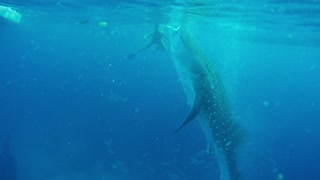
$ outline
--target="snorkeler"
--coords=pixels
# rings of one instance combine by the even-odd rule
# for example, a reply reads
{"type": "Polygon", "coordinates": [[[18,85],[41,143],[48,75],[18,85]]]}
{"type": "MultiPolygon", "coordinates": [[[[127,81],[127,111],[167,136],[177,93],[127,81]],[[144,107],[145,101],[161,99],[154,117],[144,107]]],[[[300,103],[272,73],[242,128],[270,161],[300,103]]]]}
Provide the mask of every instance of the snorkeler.
{"type": "Polygon", "coordinates": [[[132,59],[133,58],[138,54],[147,49],[153,45],[157,45],[157,48],[154,50],[162,49],[163,51],[167,51],[167,49],[164,44],[163,41],[163,37],[167,38],[162,30],[159,26],[160,25],[156,25],[154,31],[150,33],[145,35],[144,38],[147,39],[150,37],[152,37],[151,41],[144,47],[135,52],[128,55],[128,58],[132,59]]]}

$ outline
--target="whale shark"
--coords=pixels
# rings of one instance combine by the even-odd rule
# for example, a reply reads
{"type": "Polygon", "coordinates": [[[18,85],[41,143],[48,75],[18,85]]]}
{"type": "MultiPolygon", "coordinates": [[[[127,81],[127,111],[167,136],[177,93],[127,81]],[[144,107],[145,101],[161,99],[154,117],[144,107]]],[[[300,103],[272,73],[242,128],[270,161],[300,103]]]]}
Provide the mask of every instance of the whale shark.
{"type": "Polygon", "coordinates": [[[185,120],[174,132],[175,133],[182,129],[186,125],[190,122],[196,119],[199,121],[208,143],[207,153],[214,153],[219,165],[221,180],[237,180],[242,179],[238,168],[237,155],[236,153],[239,146],[245,139],[243,128],[234,120],[223,84],[219,75],[213,63],[205,52],[201,47],[198,41],[186,26],[184,27],[178,25],[176,26],[167,26],[169,30],[169,37],[173,62],[183,88],[187,97],[188,104],[192,105],[191,110],[185,120]]]}

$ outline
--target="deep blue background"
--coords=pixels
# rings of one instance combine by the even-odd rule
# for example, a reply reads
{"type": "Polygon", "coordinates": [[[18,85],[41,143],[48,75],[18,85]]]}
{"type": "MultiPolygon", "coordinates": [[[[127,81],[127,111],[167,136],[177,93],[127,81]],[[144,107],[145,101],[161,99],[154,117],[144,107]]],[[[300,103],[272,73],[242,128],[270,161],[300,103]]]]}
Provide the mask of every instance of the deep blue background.
{"type": "MultiPolygon", "coordinates": [[[[141,37],[152,30],[152,24],[135,24],[110,20],[107,27],[99,27],[97,21],[90,19],[88,23],[80,24],[82,18],[55,18],[47,14],[37,13],[28,15],[20,25],[5,23],[0,24],[0,124],[1,150],[8,153],[14,157],[19,179],[51,179],[76,174],[84,178],[94,178],[109,177],[116,179],[212,179],[218,176],[218,169],[214,158],[202,152],[206,149],[205,139],[197,123],[193,122],[177,134],[172,135],[173,130],[181,123],[189,112],[184,93],[172,64],[170,54],[150,49],[140,54],[134,59],[125,58],[129,54],[149,42],[141,37]]],[[[279,173],[283,174],[285,179],[304,179],[315,180],[320,179],[320,157],[319,126],[320,98],[319,47],[316,41],[319,30],[308,33],[307,38],[302,38],[305,31],[281,31],[271,34],[272,30],[257,32],[253,35],[240,30],[228,31],[226,26],[206,33],[196,33],[221,73],[232,102],[234,114],[247,130],[249,139],[241,154],[242,161],[241,168],[248,179],[277,179],[279,173]],[[291,33],[294,38],[285,38],[291,33]]],[[[0,159],[0,164],[13,161],[0,159]]]]}

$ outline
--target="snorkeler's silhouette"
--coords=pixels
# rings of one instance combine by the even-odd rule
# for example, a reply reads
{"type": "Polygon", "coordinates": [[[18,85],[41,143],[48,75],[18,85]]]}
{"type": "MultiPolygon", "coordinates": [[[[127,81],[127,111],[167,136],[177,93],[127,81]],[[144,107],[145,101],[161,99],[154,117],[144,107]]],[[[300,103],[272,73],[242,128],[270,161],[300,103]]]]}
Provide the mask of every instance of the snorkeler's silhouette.
{"type": "Polygon", "coordinates": [[[150,42],[144,47],[135,52],[128,55],[128,58],[132,59],[133,58],[138,54],[147,49],[153,45],[157,45],[157,48],[154,50],[163,49],[161,50],[166,51],[166,48],[163,42],[163,37],[167,38],[164,34],[162,30],[159,27],[159,25],[156,25],[154,31],[151,33],[145,35],[144,38],[146,39],[150,37],[152,38],[150,42]]]}

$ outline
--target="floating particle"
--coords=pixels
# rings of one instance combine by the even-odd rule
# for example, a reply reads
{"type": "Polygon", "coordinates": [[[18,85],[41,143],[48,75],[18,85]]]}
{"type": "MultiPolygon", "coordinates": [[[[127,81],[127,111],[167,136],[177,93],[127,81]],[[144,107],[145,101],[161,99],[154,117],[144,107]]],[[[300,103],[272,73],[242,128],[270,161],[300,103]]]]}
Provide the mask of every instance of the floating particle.
{"type": "Polygon", "coordinates": [[[107,27],[108,23],[104,21],[100,21],[102,22],[99,22],[99,26],[102,27],[107,27]]]}
{"type": "Polygon", "coordinates": [[[269,106],[271,104],[267,101],[263,101],[263,105],[265,106],[269,106]]]}

